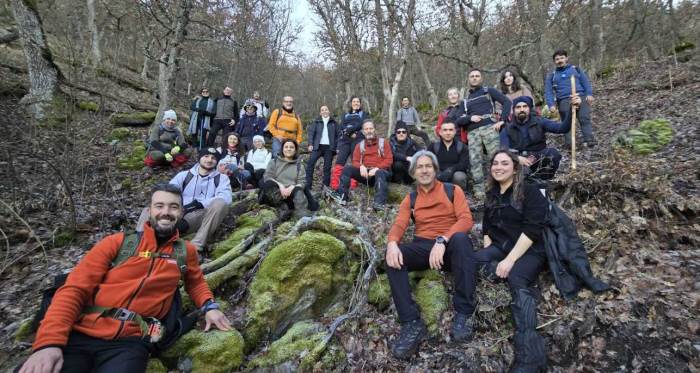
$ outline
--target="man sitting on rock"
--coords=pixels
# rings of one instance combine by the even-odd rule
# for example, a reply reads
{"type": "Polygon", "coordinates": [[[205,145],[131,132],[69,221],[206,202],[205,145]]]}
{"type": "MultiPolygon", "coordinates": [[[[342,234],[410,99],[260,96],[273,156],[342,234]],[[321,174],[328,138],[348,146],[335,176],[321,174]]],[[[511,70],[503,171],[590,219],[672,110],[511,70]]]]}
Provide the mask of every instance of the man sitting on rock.
{"type": "Polygon", "coordinates": [[[162,123],[152,128],[149,135],[149,150],[144,161],[146,167],[144,171],[150,175],[156,166],[169,166],[177,169],[185,164],[189,158],[191,151],[187,147],[182,131],[177,126],[177,116],[175,110],[168,110],[164,112],[162,123]]]}
{"type": "MultiPolygon", "coordinates": [[[[546,132],[562,134],[569,132],[571,128],[571,110],[563,111],[567,115],[561,123],[537,116],[532,109],[534,105],[531,97],[521,96],[513,100],[514,113],[512,121],[500,132],[500,147],[518,153],[519,163],[527,170],[528,174],[543,180],[548,180],[554,178],[562,157],[557,149],[547,147],[546,138],[546,132]]],[[[578,95],[570,99],[571,105],[576,106],[580,104],[581,99],[578,95]]]]}
{"type": "Polygon", "coordinates": [[[392,181],[399,183],[410,184],[414,181],[408,172],[410,164],[410,159],[413,154],[422,148],[413,141],[409,134],[409,128],[403,121],[397,121],[394,134],[390,137],[390,142],[392,149],[393,158],[392,171],[392,181]]]}
{"type": "Polygon", "coordinates": [[[348,193],[350,188],[351,179],[355,179],[361,184],[374,186],[376,192],[374,198],[374,203],[373,207],[376,211],[385,209],[388,192],[388,182],[391,175],[391,168],[393,161],[393,157],[391,147],[388,141],[383,138],[376,137],[375,132],[375,126],[372,120],[365,120],[362,125],[362,133],[365,138],[355,146],[352,157],[352,164],[344,167],[340,180],[340,184],[337,191],[331,193],[332,198],[343,206],[349,199],[348,193]]]}
{"type": "MultiPolygon", "coordinates": [[[[191,242],[201,251],[205,248],[207,241],[214,233],[227,214],[232,200],[232,192],[229,178],[219,173],[216,169],[220,155],[214,148],[203,148],[199,155],[199,163],[195,165],[189,170],[180,172],[169,183],[181,188],[184,205],[183,210],[183,216],[178,228],[182,234],[196,230],[197,232],[191,242]]],[[[149,215],[148,207],[142,213],[137,224],[136,231],[143,231],[149,215]]]]}
{"type": "Polygon", "coordinates": [[[452,271],[454,278],[455,293],[453,300],[455,314],[452,327],[452,338],[459,343],[471,340],[473,333],[472,315],[475,309],[475,283],[476,263],[470,238],[467,234],[472,226],[472,217],[464,192],[452,184],[444,184],[436,179],[436,174],[439,169],[438,161],[435,155],[428,151],[421,150],[412,157],[409,171],[416,181],[417,189],[406,196],[400,205],[396,219],[389,233],[386,255],[387,270],[392,296],[401,324],[400,334],[391,349],[394,356],[401,359],[409,358],[415,353],[427,333],[426,327],[421,318],[419,310],[410,293],[409,272],[429,269],[452,271]],[[398,244],[412,220],[415,225],[415,234],[413,242],[398,244]]]}
{"type": "Polygon", "coordinates": [[[441,124],[440,133],[440,139],[432,144],[429,148],[436,156],[439,162],[440,167],[437,175],[437,179],[444,182],[451,182],[459,186],[465,191],[467,183],[467,171],[469,168],[469,150],[467,146],[460,141],[455,141],[456,131],[456,124],[451,120],[447,119],[441,124]]]}
{"type": "Polygon", "coordinates": [[[195,305],[205,311],[206,331],[213,325],[222,330],[231,330],[230,322],[218,307],[200,269],[196,248],[191,244],[181,239],[176,227],[183,214],[183,202],[179,187],[168,184],[159,184],[152,189],[147,220],[131,254],[123,257],[123,246],[127,238],[123,232],[108,236],[96,244],[68,275],[64,285],[57,290],[39,327],[33,347],[33,352],[20,369],[19,373],[46,372],[145,372],[151,349],[159,336],[160,323],[170,311],[179,280],[183,280],[187,291],[195,305]],[[182,258],[183,266],[177,266],[182,258]]]}

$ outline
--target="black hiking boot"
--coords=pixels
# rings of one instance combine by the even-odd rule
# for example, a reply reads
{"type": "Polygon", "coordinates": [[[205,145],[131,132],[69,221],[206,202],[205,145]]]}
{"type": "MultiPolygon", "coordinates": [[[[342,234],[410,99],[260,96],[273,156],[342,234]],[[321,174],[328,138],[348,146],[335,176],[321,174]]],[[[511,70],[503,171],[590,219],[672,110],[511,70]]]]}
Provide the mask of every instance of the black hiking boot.
{"type": "Polygon", "coordinates": [[[582,280],[586,287],[594,293],[597,294],[607,291],[611,289],[610,285],[595,277],[590,269],[590,265],[586,259],[576,258],[570,261],[570,269],[572,270],[573,274],[581,280],[582,280]]]}
{"type": "Polygon", "coordinates": [[[375,212],[380,212],[385,211],[387,210],[387,206],[386,204],[374,203],[373,202],[373,207],[372,207],[375,212]]]}
{"type": "Polygon", "coordinates": [[[416,353],[421,343],[427,336],[427,328],[420,318],[409,322],[402,323],[399,337],[395,341],[391,349],[392,353],[396,358],[404,360],[408,359],[416,353]]]}
{"type": "Polygon", "coordinates": [[[473,321],[472,317],[462,313],[456,312],[453,321],[452,326],[452,330],[451,334],[454,341],[460,343],[467,342],[471,341],[474,331],[473,325],[473,321]]]}
{"type": "Polygon", "coordinates": [[[545,372],[547,367],[547,358],[545,348],[544,339],[536,332],[537,322],[537,307],[534,295],[532,289],[518,289],[512,291],[513,300],[511,305],[516,331],[513,339],[514,345],[515,358],[509,372],[514,373],[532,373],[545,372]]]}
{"type": "Polygon", "coordinates": [[[342,194],[336,191],[331,191],[328,195],[331,199],[342,206],[346,205],[347,201],[347,198],[345,194],[342,194]]]}

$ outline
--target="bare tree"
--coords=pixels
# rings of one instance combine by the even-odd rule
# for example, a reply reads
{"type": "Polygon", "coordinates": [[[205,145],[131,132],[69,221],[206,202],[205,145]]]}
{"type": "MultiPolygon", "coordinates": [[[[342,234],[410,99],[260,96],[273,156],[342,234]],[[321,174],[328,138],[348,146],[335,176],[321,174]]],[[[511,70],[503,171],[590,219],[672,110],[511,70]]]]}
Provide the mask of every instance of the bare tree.
{"type": "Polygon", "coordinates": [[[86,0],[87,10],[87,21],[88,27],[91,37],[91,45],[92,63],[94,67],[101,65],[102,61],[102,54],[100,44],[100,34],[98,28],[97,29],[96,17],[95,0],[86,0]]]}

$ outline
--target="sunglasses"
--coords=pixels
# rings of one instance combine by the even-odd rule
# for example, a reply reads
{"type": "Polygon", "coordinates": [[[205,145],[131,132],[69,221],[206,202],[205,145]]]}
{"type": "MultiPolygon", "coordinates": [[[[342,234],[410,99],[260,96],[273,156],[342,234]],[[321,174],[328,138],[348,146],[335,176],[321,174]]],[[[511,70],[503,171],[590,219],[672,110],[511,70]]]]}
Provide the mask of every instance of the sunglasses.
{"type": "Polygon", "coordinates": [[[400,130],[396,131],[396,134],[407,134],[407,131],[403,130],[400,130]]]}

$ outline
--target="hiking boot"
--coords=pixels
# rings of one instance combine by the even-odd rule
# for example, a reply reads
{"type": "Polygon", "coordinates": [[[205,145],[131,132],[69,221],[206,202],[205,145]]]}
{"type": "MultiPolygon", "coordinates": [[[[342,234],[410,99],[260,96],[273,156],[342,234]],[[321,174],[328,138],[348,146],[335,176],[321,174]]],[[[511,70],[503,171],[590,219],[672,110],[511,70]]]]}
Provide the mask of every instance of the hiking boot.
{"type": "Polygon", "coordinates": [[[452,337],[454,341],[459,343],[471,341],[474,332],[473,323],[473,319],[468,315],[456,312],[453,320],[452,327],[452,337]]]}
{"type": "Polygon", "coordinates": [[[595,140],[588,140],[590,141],[586,141],[585,144],[588,148],[593,148],[597,145],[597,141],[595,140]]]}
{"type": "Polygon", "coordinates": [[[386,210],[388,205],[379,203],[374,203],[372,207],[375,212],[387,211],[386,210]]]}
{"type": "Polygon", "coordinates": [[[404,323],[402,322],[400,334],[393,344],[391,350],[395,358],[402,359],[408,359],[416,353],[421,343],[427,336],[427,329],[421,318],[404,323]]]}
{"type": "Polygon", "coordinates": [[[347,201],[347,197],[343,194],[340,193],[336,191],[331,191],[328,195],[331,199],[342,206],[346,205],[347,201]]]}

